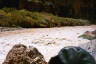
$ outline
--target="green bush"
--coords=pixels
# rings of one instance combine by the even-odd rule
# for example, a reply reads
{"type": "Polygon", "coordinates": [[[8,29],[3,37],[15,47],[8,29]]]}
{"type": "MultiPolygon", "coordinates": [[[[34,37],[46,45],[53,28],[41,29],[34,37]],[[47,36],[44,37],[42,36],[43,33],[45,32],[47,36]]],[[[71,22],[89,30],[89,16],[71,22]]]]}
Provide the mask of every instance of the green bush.
{"type": "Polygon", "coordinates": [[[2,8],[3,11],[7,13],[9,12],[16,11],[16,8],[2,8]]]}
{"type": "Polygon", "coordinates": [[[0,15],[5,15],[7,13],[2,10],[0,10],[0,15]]]}
{"type": "Polygon", "coordinates": [[[77,19],[70,18],[66,18],[55,16],[51,14],[46,13],[32,12],[25,10],[17,10],[13,8],[11,9],[7,8],[9,9],[6,8],[2,8],[4,9],[0,10],[0,15],[4,15],[1,17],[0,18],[0,26],[12,27],[16,27],[17,26],[27,28],[36,27],[40,27],[44,28],[49,27],[53,27],[68,26],[73,26],[84,25],[88,25],[88,21],[87,20],[77,19]]]}

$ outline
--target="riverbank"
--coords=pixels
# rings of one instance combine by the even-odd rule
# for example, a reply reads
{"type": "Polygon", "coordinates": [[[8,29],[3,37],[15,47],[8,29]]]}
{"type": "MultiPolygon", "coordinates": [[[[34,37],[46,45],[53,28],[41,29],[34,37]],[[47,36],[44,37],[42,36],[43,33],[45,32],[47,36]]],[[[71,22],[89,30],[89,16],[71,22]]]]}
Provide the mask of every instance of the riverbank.
{"type": "MultiPolygon", "coordinates": [[[[91,25],[93,26],[82,26],[66,27],[62,27],[56,28],[58,27],[52,28],[34,28],[30,29],[32,28],[21,30],[10,31],[4,32],[0,32],[0,64],[2,64],[2,63],[6,57],[7,54],[12,47],[16,44],[23,44],[27,46],[33,46],[37,48],[44,56],[45,60],[48,62],[50,58],[56,55],[60,50],[61,49],[64,47],[69,46],[79,46],[83,47],[85,45],[89,42],[91,41],[86,39],[80,38],[78,37],[87,31],[91,31],[96,30],[96,25],[91,25]]],[[[94,56],[96,54],[95,52],[94,56]]]]}

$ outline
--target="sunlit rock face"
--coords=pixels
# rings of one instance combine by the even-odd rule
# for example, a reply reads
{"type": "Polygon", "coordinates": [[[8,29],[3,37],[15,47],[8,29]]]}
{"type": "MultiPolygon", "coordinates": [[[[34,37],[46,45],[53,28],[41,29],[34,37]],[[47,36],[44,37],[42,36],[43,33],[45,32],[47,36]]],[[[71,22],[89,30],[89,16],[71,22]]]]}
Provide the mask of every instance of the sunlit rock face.
{"type": "Polygon", "coordinates": [[[36,48],[32,47],[27,48],[25,45],[19,44],[17,45],[15,45],[9,52],[6,58],[6,59],[3,64],[47,64],[46,61],[45,61],[43,56],[36,48]]]}

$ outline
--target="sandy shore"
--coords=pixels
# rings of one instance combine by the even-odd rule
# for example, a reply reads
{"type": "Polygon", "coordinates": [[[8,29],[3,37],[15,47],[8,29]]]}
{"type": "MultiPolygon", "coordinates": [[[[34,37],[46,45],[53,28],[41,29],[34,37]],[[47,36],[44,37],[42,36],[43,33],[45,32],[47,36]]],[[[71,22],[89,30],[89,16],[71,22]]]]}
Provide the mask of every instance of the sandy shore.
{"type": "Polygon", "coordinates": [[[84,46],[81,44],[85,44],[85,46],[88,41],[89,43],[89,40],[81,38],[79,38],[77,37],[83,34],[83,33],[87,31],[91,31],[96,30],[96,25],[91,25],[93,26],[81,26],[67,27],[51,28],[36,28],[28,29],[20,30],[12,31],[4,32],[0,32],[0,64],[2,64],[2,63],[6,57],[7,54],[10,49],[16,44],[25,44],[27,46],[33,46],[37,48],[44,56],[47,62],[48,60],[49,62],[49,60],[51,57],[56,55],[60,50],[62,48],[66,46],[82,46],[80,45],[84,46]]]}

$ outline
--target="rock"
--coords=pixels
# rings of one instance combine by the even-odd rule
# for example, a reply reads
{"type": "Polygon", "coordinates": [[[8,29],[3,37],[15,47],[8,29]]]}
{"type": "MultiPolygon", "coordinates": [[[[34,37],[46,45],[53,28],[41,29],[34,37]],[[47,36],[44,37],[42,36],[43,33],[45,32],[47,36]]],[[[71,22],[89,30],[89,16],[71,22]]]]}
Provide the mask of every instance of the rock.
{"type": "Polygon", "coordinates": [[[74,47],[70,46],[72,47],[66,47],[61,50],[57,56],[51,58],[51,61],[50,59],[49,64],[96,64],[96,61],[94,59],[88,52],[83,49],[79,47],[74,47]]]}
{"type": "Polygon", "coordinates": [[[78,37],[84,37],[82,38],[87,39],[91,40],[96,39],[96,30],[92,31],[87,31],[82,35],[78,37]]]}
{"type": "Polygon", "coordinates": [[[87,43],[80,45],[80,47],[81,47],[89,52],[95,59],[96,61],[96,39],[92,40],[87,43]]]}
{"type": "Polygon", "coordinates": [[[47,64],[46,61],[45,61],[43,56],[36,48],[32,47],[27,48],[25,45],[20,44],[13,46],[13,47],[9,52],[6,58],[6,59],[3,64],[47,64]]]}
{"type": "Polygon", "coordinates": [[[0,32],[4,32],[9,31],[21,30],[25,28],[18,27],[16,28],[14,27],[15,28],[10,27],[12,28],[8,27],[0,27],[0,32]]]}

